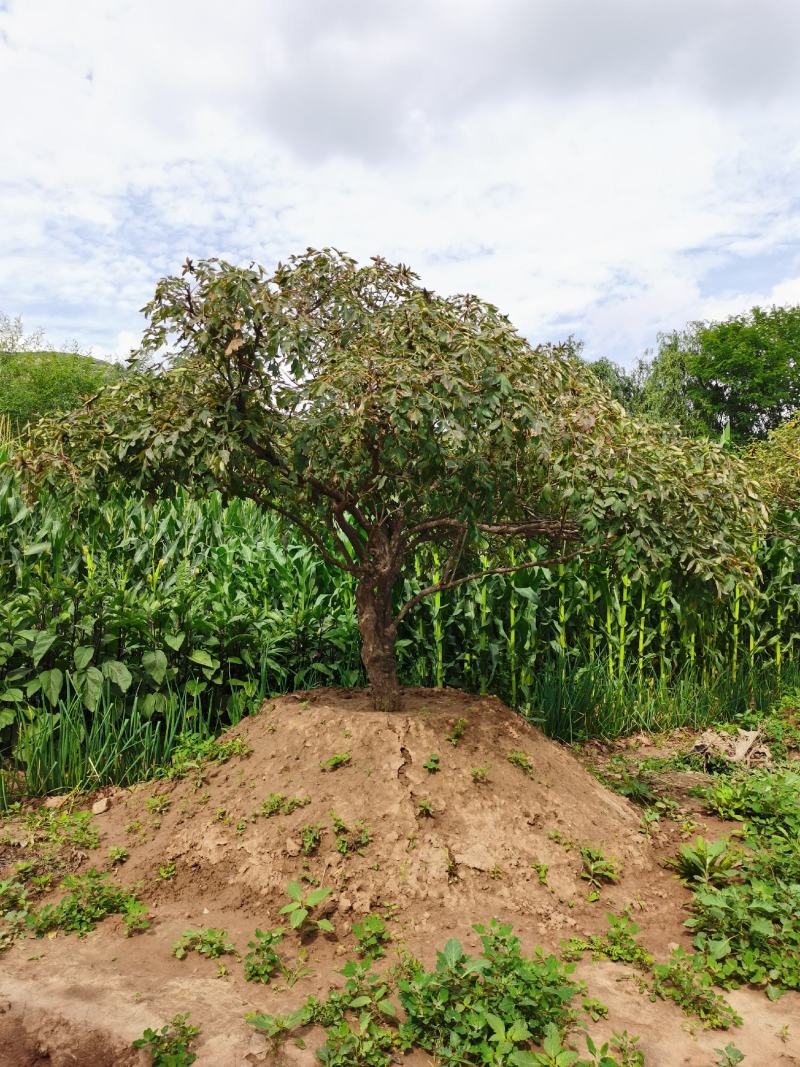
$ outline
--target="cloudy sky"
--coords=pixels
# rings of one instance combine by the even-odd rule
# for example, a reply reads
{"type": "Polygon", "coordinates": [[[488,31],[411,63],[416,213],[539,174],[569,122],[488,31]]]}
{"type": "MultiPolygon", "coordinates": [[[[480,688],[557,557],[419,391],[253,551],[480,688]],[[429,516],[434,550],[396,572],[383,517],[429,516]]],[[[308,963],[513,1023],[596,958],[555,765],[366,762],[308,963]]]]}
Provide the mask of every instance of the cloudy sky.
{"type": "Polygon", "coordinates": [[[471,290],[499,305],[533,341],[582,336],[588,353],[629,364],[665,330],[761,304],[800,302],[800,7],[794,0],[295,0],[0,0],[0,310],[101,353],[125,352],[142,331],[140,309],[160,276],[176,271],[187,254],[269,264],[308,246],[334,245],[362,259],[377,253],[412,265],[428,285],[444,292],[471,290]]]}

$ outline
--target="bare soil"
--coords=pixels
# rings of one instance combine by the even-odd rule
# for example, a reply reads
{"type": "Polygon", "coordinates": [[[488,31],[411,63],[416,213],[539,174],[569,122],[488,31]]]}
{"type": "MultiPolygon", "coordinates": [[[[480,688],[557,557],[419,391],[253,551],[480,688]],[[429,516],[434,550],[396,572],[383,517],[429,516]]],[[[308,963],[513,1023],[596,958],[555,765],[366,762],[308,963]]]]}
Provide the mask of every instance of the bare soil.
{"type": "MultiPolygon", "coordinates": [[[[149,782],[130,790],[105,790],[109,808],[95,817],[101,848],[77,859],[78,869],[103,865],[109,846],[125,846],[131,856],[113,875],[123,885],[137,885],[154,918],[148,932],[126,939],[120,920],[108,919],[84,940],[64,935],[18,942],[2,958],[0,977],[0,1067],[144,1065],[149,1058],[130,1049],[133,1039],[184,1011],[203,1029],[197,1048],[199,1065],[313,1064],[314,1035],[276,1051],[243,1018],[251,1010],[280,1013],[342,981],[336,971],[356,953],[351,925],[372,910],[390,911],[394,943],[431,964],[448,937],[459,937],[471,949],[478,945],[471,924],[495,918],[512,922],[526,949],[556,950],[564,937],[606,931],[608,912],[631,908],[645,944],[657,957],[688,941],[682,926],[690,894],[662,864],[680,840],[680,823],[666,823],[650,836],[641,833],[641,810],[600,784],[572,750],[550,741],[494,698],[475,698],[456,691],[408,690],[401,714],[374,713],[362,692],[320,690],[272,701],[225,737],[241,736],[252,752],[178,781],[149,782]],[[228,973],[218,978],[217,962],[192,953],[182,962],[170,950],[185,929],[221,926],[243,956],[256,928],[278,926],[290,879],[333,887],[329,910],[337,935],[317,937],[305,945],[312,973],[290,988],[280,979],[267,986],[244,981],[240,962],[224,956],[228,973]],[[580,845],[591,845],[616,858],[624,874],[593,903],[581,874],[580,845]],[[352,828],[368,826],[371,841],[359,851],[339,852],[331,812],[352,828]],[[310,799],[290,815],[260,816],[261,805],[273,793],[310,799]],[[325,827],[318,852],[303,853],[303,826],[325,827]],[[351,760],[333,771],[321,767],[332,755],[348,753],[351,760]],[[512,751],[527,754],[531,775],[507,759],[512,751]],[[459,718],[467,721],[457,745],[446,740],[459,718]],[[431,774],[423,765],[434,752],[440,756],[440,771],[431,774]],[[474,782],[473,769],[487,767],[488,782],[474,782]],[[420,813],[420,800],[430,803],[433,817],[420,813]],[[548,866],[545,886],[536,872],[540,864],[548,866]]],[[[731,1040],[746,1054],[746,1067],[800,1063],[800,995],[789,993],[773,1004],[758,990],[739,990],[728,997],[745,1022],[729,1034],[704,1031],[671,1003],[647,999],[625,966],[585,961],[576,973],[609,1008],[609,1018],[589,1028],[600,1039],[623,1029],[640,1036],[648,1067],[712,1067],[716,1050],[731,1040]]],[[[8,868],[26,856],[25,836],[14,837],[1,860],[8,868]]],[[[581,755],[597,765],[610,750],[593,747],[581,755]]],[[[410,1067],[430,1062],[417,1053],[402,1060],[410,1067]]],[[[672,785],[683,802],[687,793],[680,782],[672,785]]]]}

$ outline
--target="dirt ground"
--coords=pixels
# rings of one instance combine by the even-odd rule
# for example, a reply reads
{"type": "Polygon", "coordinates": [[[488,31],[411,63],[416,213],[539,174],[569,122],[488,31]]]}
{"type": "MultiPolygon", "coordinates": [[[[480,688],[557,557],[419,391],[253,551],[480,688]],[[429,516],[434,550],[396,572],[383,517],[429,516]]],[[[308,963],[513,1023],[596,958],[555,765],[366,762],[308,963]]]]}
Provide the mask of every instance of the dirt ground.
{"type": "MultiPolygon", "coordinates": [[[[389,914],[392,939],[430,965],[448,938],[458,937],[472,950],[479,944],[471,924],[495,918],[511,922],[526,949],[558,950],[562,938],[606,931],[608,913],[630,909],[648,949],[660,958],[688,940],[682,925],[690,895],[662,862],[675,852],[690,818],[713,835],[725,826],[692,812],[691,776],[673,776],[668,785],[685,814],[642,833],[640,809],[602,785],[580,761],[601,767],[613,752],[598,745],[577,753],[548,740],[494,698],[479,698],[452,691],[408,690],[402,714],[374,713],[362,692],[321,690],[271,701],[227,736],[243,738],[251,754],[204,767],[203,774],[80,798],[80,808],[107,797],[107,809],[95,816],[101,847],[75,859],[76,870],[103,866],[109,846],[125,846],[130,858],[113,873],[121,885],[134,886],[153,914],[149,931],[126,939],[121,921],[109,918],[84,939],[64,935],[19,941],[0,958],[0,1066],[119,1067],[150,1062],[130,1044],[147,1026],[159,1027],[181,1011],[203,1028],[197,1047],[200,1066],[313,1065],[314,1033],[305,1035],[305,1049],[290,1042],[276,1052],[243,1018],[251,1010],[277,1013],[297,1007],[310,993],[322,994],[341,981],[336,971],[355,954],[351,925],[372,910],[389,914]],[[244,981],[240,962],[225,956],[226,974],[218,976],[217,962],[192,954],[178,961],[170,948],[186,929],[221,926],[243,956],[255,929],[277,926],[289,881],[300,879],[334,889],[327,906],[336,936],[319,936],[307,945],[309,973],[290,988],[280,978],[267,986],[244,981]],[[580,874],[578,846],[591,845],[614,857],[624,873],[618,885],[606,886],[594,903],[580,874]],[[371,840],[359,850],[339,851],[331,811],[352,830],[366,826],[371,840]],[[289,814],[259,815],[262,803],[273,793],[310,799],[289,814]],[[324,827],[316,853],[303,854],[303,826],[324,827]],[[513,752],[527,755],[531,772],[507,760],[513,752]],[[336,754],[351,757],[335,770],[320,766],[336,754]],[[463,735],[454,745],[446,738],[463,718],[463,735]],[[434,774],[423,765],[438,753],[440,769],[434,774]],[[536,871],[547,865],[546,885],[536,871]]],[[[738,990],[727,997],[745,1021],[730,1033],[704,1031],[672,1002],[649,1001],[626,966],[585,959],[575,972],[609,1008],[609,1017],[589,1028],[600,1039],[623,1029],[640,1036],[648,1067],[713,1067],[716,1050],[732,1040],[745,1054],[745,1067],[800,1064],[800,994],[786,994],[773,1004],[759,990],[738,990]]],[[[0,878],[26,855],[26,841],[10,824],[0,830],[9,839],[0,858],[0,878]]],[[[430,1062],[416,1053],[402,1060],[410,1067],[430,1062]]]]}

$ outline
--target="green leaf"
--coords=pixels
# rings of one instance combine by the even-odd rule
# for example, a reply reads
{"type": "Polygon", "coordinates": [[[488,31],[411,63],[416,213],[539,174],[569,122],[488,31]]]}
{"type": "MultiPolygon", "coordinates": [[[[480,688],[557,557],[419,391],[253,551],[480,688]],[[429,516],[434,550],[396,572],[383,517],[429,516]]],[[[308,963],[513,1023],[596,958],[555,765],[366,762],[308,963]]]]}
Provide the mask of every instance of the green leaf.
{"type": "Polygon", "coordinates": [[[207,651],[203,649],[196,649],[187,657],[190,661],[214,670],[219,666],[219,661],[213,659],[207,651]]]}
{"type": "Polygon", "coordinates": [[[310,891],[306,899],[306,903],[311,907],[313,907],[325,900],[331,893],[331,888],[321,887],[310,891]]]}
{"type": "Polygon", "coordinates": [[[301,926],[309,914],[307,909],[302,907],[294,909],[290,916],[290,925],[292,929],[296,929],[301,926]]]}
{"type": "Polygon", "coordinates": [[[33,667],[37,667],[57,638],[56,634],[46,631],[38,632],[34,641],[32,652],[33,667]]]}
{"type": "Polygon", "coordinates": [[[174,651],[178,651],[184,643],[186,636],[182,631],[176,634],[164,634],[164,642],[174,651]]]}
{"type": "Polygon", "coordinates": [[[132,675],[126,666],[118,660],[107,660],[102,665],[102,672],[105,678],[111,681],[123,693],[127,692],[132,682],[132,675]]]}
{"type": "Polygon", "coordinates": [[[53,706],[57,703],[63,684],[63,675],[61,670],[57,668],[40,672],[37,679],[40,683],[42,692],[49,702],[53,706]]]}
{"type": "Polygon", "coordinates": [[[166,675],[168,664],[167,658],[165,654],[161,649],[145,652],[142,658],[142,665],[143,669],[158,687],[162,684],[166,675]]]}
{"type": "Polygon", "coordinates": [[[102,693],[103,681],[103,673],[97,668],[91,665],[79,677],[82,700],[85,707],[89,710],[93,710],[96,708],[102,693]]]}
{"type": "Polygon", "coordinates": [[[0,701],[12,703],[17,703],[24,700],[24,695],[21,689],[14,688],[9,688],[0,695],[0,701]]]}
{"type": "Polygon", "coordinates": [[[74,654],[74,663],[75,667],[78,671],[82,671],[87,667],[94,655],[94,647],[90,645],[84,645],[76,648],[74,654]]]}
{"type": "Polygon", "coordinates": [[[444,962],[450,968],[454,967],[464,956],[463,948],[460,942],[456,939],[449,939],[440,955],[444,962]]]}
{"type": "Polygon", "coordinates": [[[16,718],[16,714],[14,710],[6,708],[0,710],[0,730],[12,725],[16,718]]]}

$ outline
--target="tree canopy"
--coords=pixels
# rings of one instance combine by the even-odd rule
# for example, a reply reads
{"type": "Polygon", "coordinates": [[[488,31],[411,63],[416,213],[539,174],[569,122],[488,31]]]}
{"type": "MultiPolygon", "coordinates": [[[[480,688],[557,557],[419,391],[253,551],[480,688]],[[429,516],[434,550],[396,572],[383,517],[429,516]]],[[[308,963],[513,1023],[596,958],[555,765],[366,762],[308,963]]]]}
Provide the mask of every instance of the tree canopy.
{"type": "Polygon", "coordinates": [[[469,566],[478,544],[498,540],[519,544],[524,561],[492,568],[494,573],[547,565],[591,551],[617,552],[641,567],[669,559],[700,579],[725,584],[748,573],[751,536],[764,522],[763,508],[743,463],[706,440],[688,441],[629,417],[586,366],[558,347],[532,347],[497,309],[473,296],[442,297],[423,287],[411,269],[376,258],[364,267],[336,251],[309,251],[268,273],[258,265],[242,268],[217,260],[187,262],[181,275],[162,279],[145,311],[150,320],[131,376],[67,417],[39,425],[16,455],[16,463],[32,482],[67,478],[97,487],[121,480],[144,489],[166,491],[180,484],[252,499],[293,521],[327,558],[356,577],[362,656],[377,706],[392,711],[400,702],[394,652],[398,623],[426,595],[482,576],[469,566]],[[447,563],[421,590],[403,600],[401,580],[413,552],[431,541],[446,551],[447,563]]]}
{"type": "Polygon", "coordinates": [[[75,353],[40,351],[0,351],[0,415],[8,415],[13,430],[17,432],[28,423],[48,414],[70,410],[110,382],[121,377],[122,368],[93,358],[75,353]]]}

